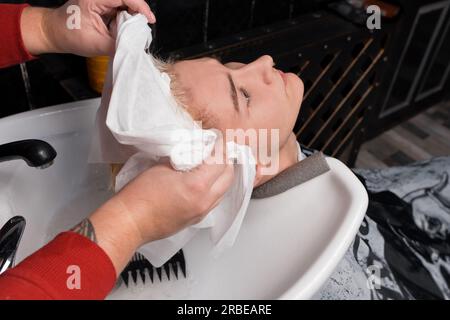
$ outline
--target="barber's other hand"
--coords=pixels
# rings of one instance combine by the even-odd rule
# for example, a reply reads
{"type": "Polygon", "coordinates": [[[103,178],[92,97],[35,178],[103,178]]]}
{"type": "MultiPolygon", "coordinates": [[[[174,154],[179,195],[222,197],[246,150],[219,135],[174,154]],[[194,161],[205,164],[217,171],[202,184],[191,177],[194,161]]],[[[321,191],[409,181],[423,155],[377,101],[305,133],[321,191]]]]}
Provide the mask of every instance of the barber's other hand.
{"type": "Polygon", "coordinates": [[[219,203],[233,181],[234,171],[232,164],[204,164],[189,172],[179,172],[166,165],[161,164],[153,167],[143,173],[133,180],[111,199],[91,215],[90,220],[94,227],[98,243],[110,257],[118,272],[121,271],[137,248],[148,242],[167,237],[190,225],[198,222],[219,203]]]}
{"type": "Polygon", "coordinates": [[[85,56],[107,55],[113,53],[114,40],[108,29],[107,24],[114,20],[117,11],[126,9],[131,13],[141,13],[147,17],[149,23],[156,23],[156,18],[145,0],[70,0],[60,7],[55,9],[28,7],[24,9],[21,19],[22,36],[25,46],[31,54],[36,55],[44,53],[70,53],[85,56]]]}
{"type": "Polygon", "coordinates": [[[167,165],[158,165],[143,173],[117,194],[116,199],[134,221],[143,243],[167,237],[188,226],[197,223],[203,219],[207,213],[216,206],[232,183],[233,177],[233,166],[229,164],[204,164],[189,172],[177,172],[167,165]]]}

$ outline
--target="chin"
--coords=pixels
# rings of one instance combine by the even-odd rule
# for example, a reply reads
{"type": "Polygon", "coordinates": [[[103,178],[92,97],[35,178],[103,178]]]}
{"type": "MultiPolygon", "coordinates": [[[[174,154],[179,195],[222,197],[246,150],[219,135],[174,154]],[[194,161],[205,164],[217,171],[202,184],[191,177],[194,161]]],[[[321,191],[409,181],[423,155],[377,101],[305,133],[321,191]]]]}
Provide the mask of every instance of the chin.
{"type": "Polygon", "coordinates": [[[294,93],[292,96],[292,103],[297,112],[296,116],[298,116],[298,112],[300,111],[301,104],[303,100],[304,90],[304,86],[303,82],[296,74],[292,73],[287,73],[288,77],[292,90],[294,93]]]}
{"type": "Polygon", "coordinates": [[[302,103],[301,102],[303,98],[304,90],[304,84],[303,82],[296,74],[292,73],[287,73],[289,83],[290,82],[291,87],[296,94],[295,93],[295,97],[298,103],[302,103]]]}
{"type": "Polygon", "coordinates": [[[298,90],[301,94],[301,98],[303,97],[304,89],[304,84],[300,77],[293,73],[289,73],[290,78],[291,78],[294,85],[298,90]]]}

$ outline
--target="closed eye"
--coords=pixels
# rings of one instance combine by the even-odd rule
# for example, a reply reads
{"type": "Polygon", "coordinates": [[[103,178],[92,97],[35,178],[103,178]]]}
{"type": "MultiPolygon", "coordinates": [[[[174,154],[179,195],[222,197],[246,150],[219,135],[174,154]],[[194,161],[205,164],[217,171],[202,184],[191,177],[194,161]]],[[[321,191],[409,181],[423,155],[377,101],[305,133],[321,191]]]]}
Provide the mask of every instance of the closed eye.
{"type": "Polygon", "coordinates": [[[246,100],[247,101],[246,103],[248,108],[250,105],[251,97],[247,90],[246,90],[242,88],[241,87],[240,91],[246,100]]]}

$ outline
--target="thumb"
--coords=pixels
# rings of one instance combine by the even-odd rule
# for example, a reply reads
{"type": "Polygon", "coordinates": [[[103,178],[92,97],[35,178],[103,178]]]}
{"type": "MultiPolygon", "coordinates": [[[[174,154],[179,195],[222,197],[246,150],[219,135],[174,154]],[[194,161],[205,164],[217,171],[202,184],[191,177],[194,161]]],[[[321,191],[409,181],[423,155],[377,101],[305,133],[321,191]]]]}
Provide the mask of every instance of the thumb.
{"type": "Polygon", "coordinates": [[[152,24],[156,23],[156,18],[154,14],[151,10],[148,4],[143,0],[122,0],[125,6],[126,6],[131,10],[142,14],[147,18],[148,22],[152,24]]]}
{"type": "Polygon", "coordinates": [[[96,41],[97,41],[96,48],[96,52],[92,52],[92,56],[98,55],[102,55],[100,56],[106,55],[111,56],[114,54],[115,48],[115,41],[113,37],[111,35],[107,34],[108,35],[100,35],[96,41]]]}
{"type": "Polygon", "coordinates": [[[94,19],[93,23],[98,35],[95,40],[95,45],[96,51],[91,54],[96,55],[112,55],[114,52],[115,44],[115,40],[113,36],[113,32],[115,34],[117,30],[116,19],[112,17],[109,23],[109,31],[101,16],[96,15],[94,19]]]}

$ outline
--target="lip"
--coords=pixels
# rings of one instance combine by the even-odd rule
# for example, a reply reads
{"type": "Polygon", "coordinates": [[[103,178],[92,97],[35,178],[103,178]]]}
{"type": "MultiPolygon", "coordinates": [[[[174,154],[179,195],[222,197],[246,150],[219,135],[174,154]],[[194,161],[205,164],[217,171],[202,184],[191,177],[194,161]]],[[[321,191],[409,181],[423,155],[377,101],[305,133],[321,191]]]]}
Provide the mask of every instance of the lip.
{"type": "Polygon", "coordinates": [[[280,70],[277,69],[277,70],[279,73],[285,85],[286,87],[287,85],[287,77],[285,73],[280,70]]]}

